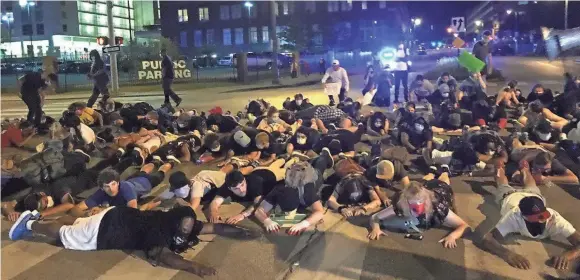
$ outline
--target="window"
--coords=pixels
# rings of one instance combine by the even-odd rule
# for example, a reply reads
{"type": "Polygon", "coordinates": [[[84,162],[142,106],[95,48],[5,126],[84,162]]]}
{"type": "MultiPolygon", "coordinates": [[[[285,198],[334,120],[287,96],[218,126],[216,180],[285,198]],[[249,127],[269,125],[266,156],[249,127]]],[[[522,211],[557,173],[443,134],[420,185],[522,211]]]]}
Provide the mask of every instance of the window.
{"type": "Polygon", "coordinates": [[[257,27],[251,27],[250,30],[250,43],[254,44],[257,43],[258,43],[258,34],[257,27]]]}
{"type": "Polygon", "coordinates": [[[64,32],[68,32],[68,29],[67,24],[63,24],[62,27],[62,31],[64,32]]]}
{"type": "Polygon", "coordinates": [[[312,13],[316,12],[316,2],[314,1],[308,1],[307,3],[306,1],[305,7],[306,11],[310,13],[312,13]]]}
{"type": "Polygon", "coordinates": [[[183,48],[187,47],[187,32],[185,31],[181,31],[180,34],[180,47],[184,47],[183,48]]]}
{"type": "Polygon", "coordinates": [[[341,10],[344,11],[351,11],[352,9],[352,1],[342,1],[341,4],[341,10]]]}
{"type": "Polygon", "coordinates": [[[367,5],[367,1],[361,1],[361,9],[363,10],[367,10],[368,6],[367,5]]]}
{"type": "Polygon", "coordinates": [[[227,28],[225,29],[223,29],[223,45],[230,45],[232,44],[231,37],[231,29],[227,28]]]}
{"type": "Polygon", "coordinates": [[[61,13],[61,17],[64,19],[68,18],[67,17],[67,15],[65,11],[62,11],[61,13]]]}
{"type": "Polygon", "coordinates": [[[240,5],[232,5],[231,8],[231,18],[234,19],[240,19],[242,16],[242,6],[240,5]]]}
{"type": "Polygon", "coordinates": [[[238,45],[242,44],[244,43],[244,39],[243,37],[244,35],[243,28],[235,28],[235,44],[238,45]]]}
{"type": "Polygon", "coordinates": [[[206,32],[206,44],[209,45],[213,45],[214,43],[214,29],[207,29],[206,32]]]}
{"type": "Polygon", "coordinates": [[[199,10],[199,21],[208,21],[209,19],[209,9],[206,7],[205,7],[197,9],[199,10]]]}
{"type": "Polygon", "coordinates": [[[38,24],[36,26],[38,36],[39,35],[44,35],[44,24],[38,24]]]}
{"type": "Polygon", "coordinates": [[[196,30],[194,33],[194,46],[197,47],[201,47],[203,45],[202,32],[201,30],[196,30]]]}
{"type": "Polygon", "coordinates": [[[284,15],[288,15],[289,13],[289,5],[288,1],[283,1],[283,13],[284,15]]]}
{"type": "Polygon", "coordinates": [[[188,20],[188,10],[186,9],[179,9],[178,12],[178,22],[187,22],[188,20]]]}
{"type": "Polygon", "coordinates": [[[335,12],[339,11],[339,1],[328,1],[328,12],[335,12]]]}
{"type": "Polygon", "coordinates": [[[268,43],[269,41],[269,30],[268,26],[263,26],[262,29],[262,42],[264,43],[268,43]]]}
{"type": "Polygon", "coordinates": [[[33,33],[33,29],[31,24],[25,24],[23,25],[22,26],[22,35],[32,35],[33,33]]]}
{"type": "Polygon", "coordinates": [[[379,1],[379,8],[381,9],[385,9],[386,7],[386,1],[379,1]]]}
{"type": "Polygon", "coordinates": [[[223,20],[229,20],[230,18],[230,7],[226,5],[221,5],[220,8],[220,19],[223,20]]]}

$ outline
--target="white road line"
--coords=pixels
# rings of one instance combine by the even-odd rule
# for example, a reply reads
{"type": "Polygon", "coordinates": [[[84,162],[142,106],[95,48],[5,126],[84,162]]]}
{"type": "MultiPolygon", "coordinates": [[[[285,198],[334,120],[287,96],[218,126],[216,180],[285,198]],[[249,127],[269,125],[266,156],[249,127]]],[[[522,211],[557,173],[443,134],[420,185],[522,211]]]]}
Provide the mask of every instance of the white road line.
{"type": "Polygon", "coordinates": [[[1,253],[2,261],[2,266],[10,269],[2,269],[2,279],[10,279],[27,270],[51,256],[64,249],[60,247],[41,242],[23,241],[18,241],[3,248],[1,253]]]}

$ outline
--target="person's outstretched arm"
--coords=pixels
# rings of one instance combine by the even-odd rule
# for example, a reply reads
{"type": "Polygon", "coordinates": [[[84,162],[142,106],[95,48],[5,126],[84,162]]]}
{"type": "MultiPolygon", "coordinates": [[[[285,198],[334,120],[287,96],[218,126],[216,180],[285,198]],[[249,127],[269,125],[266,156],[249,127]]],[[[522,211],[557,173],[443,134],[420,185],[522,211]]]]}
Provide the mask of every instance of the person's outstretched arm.
{"type": "Polygon", "coordinates": [[[483,247],[491,253],[501,258],[509,264],[514,267],[521,269],[530,269],[530,261],[523,256],[513,252],[506,248],[498,242],[498,239],[503,239],[502,235],[495,227],[492,231],[484,235],[482,243],[483,247]]]}

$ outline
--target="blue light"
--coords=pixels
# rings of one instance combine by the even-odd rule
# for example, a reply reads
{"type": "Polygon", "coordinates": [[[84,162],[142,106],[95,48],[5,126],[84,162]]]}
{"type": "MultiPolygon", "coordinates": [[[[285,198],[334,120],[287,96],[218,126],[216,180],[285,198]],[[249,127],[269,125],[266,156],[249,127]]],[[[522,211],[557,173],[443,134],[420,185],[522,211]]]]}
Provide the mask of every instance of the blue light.
{"type": "Polygon", "coordinates": [[[431,46],[433,47],[436,47],[436,42],[432,41],[434,42],[431,42],[431,46]]]}

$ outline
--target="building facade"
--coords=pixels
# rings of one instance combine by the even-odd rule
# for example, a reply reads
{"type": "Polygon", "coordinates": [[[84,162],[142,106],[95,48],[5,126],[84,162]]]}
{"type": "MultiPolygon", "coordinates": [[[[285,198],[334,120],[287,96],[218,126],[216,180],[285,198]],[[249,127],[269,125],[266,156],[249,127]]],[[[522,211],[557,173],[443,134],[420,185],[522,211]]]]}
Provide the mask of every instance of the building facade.
{"type": "MultiPolygon", "coordinates": [[[[107,2],[102,0],[98,1],[31,1],[21,0],[19,1],[2,1],[1,5],[2,21],[2,41],[0,48],[4,57],[38,57],[46,55],[54,55],[62,59],[79,59],[86,58],[87,50],[101,48],[96,42],[96,37],[103,36],[108,36],[107,2]]],[[[127,41],[133,39],[136,31],[150,23],[154,24],[159,21],[158,13],[159,1],[139,1],[135,3],[131,0],[114,0],[112,12],[115,36],[121,36],[127,41]]]]}
{"type": "MultiPolygon", "coordinates": [[[[193,56],[215,54],[221,56],[242,51],[260,52],[272,50],[270,27],[271,1],[240,2],[236,1],[161,1],[161,23],[162,35],[169,38],[179,46],[184,54],[193,56]]],[[[387,44],[394,44],[403,38],[403,30],[409,30],[405,24],[410,20],[401,17],[401,3],[382,1],[276,1],[275,8],[277,16],[277,34],[306,24],[311,29],[309,33],[311,49],[324,50],[350,50],[373,51],[387,44]]],[[[280,39],[281,52],[288,42],[280,39]]]]}

